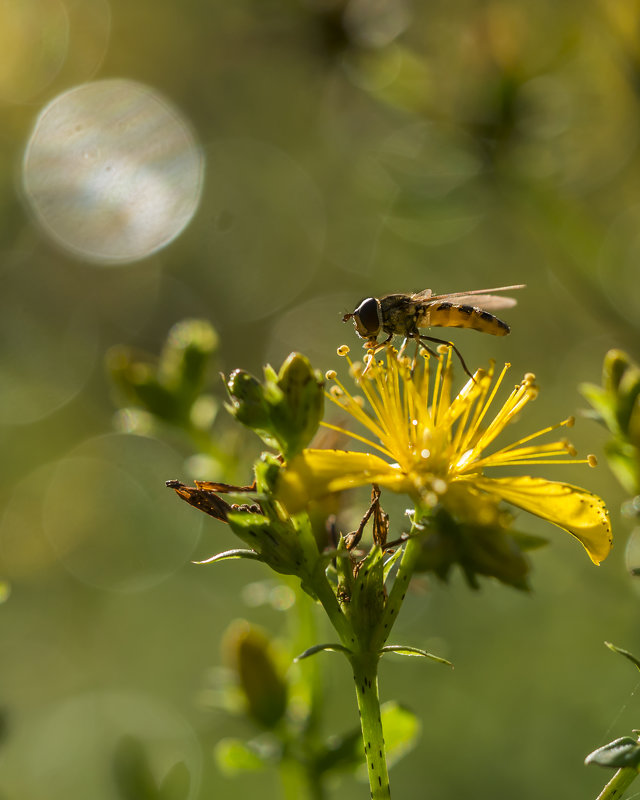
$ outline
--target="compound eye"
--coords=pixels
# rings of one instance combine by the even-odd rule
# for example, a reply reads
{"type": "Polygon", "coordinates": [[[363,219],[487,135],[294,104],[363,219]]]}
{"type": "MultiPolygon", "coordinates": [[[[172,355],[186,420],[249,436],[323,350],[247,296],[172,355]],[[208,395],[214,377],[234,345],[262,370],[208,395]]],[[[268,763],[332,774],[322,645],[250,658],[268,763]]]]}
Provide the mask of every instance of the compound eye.
{"type": "Polygon", "coordinates": [[[380,323],[378,303],[377,298],[367,298],[358,306],[354,313],[357,329],[361,336],[368,337],[377,335],[381,327],[380,323]]]}

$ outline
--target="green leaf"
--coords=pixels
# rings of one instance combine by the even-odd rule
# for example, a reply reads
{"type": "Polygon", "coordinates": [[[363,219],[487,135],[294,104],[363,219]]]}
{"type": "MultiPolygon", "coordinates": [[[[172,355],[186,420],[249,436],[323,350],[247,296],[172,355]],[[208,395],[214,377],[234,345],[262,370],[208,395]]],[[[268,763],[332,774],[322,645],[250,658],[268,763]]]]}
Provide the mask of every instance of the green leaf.
{"type": "Polygon", "coordinates": [[[170,769],[160,785],[159,800],[188,800],[191,783],[190,774],[184,762],[178,762],[170,769]]]}
{"type": "Polygon", "coordinates": [[[615,438],[607,442],[604,449],[609,467],[623,488],[630,494],[637,494],[640,490],[640,454],[637,448],[624,440],[615,438]]]}
{"type": "Polygon", "coordinates": [[[233,549],[219,553],[205,560],[191,562],[198,565],[215,563],[220,561],[243,558],[252,560],[263,561],[263,560],[259,554],[253,550],[245,549],[233,549]]]}
{"type": "Polygon", "coordinates": [[[339,652],[343,652],[350,654],[351,652],[348,648],[339,643],[328,643],[326,644],[321,644],[310,647],[302,653],[294,658],[294,662],[298,662],[315,654],[322,651],[339,652]]]}
{"type": "Polygon", "coordinates": [[[219,741],[214,749],[214,755],[217,765],[224,774],[231,776],[244,772],[254,772],[262,770],[271,765],[270,760],[251,745],[239,739],[227,738],[219,741]]]}
{"type": "Polygon", "coordinates": [[[410,710],[394,701],[383,704],[381,711],[382,722],[386,747],[387,763],[390,768],[414,748],[421,733],[421,723],[418,717],[410,710]]]}
{"type": "Polygon", "coordinates": [[[637,740],[630,737],[621,737],[598,749],[587,756],[585,760],[585,764],[594,764],[605,767],[618,769],[623,768],[632,768],[638,770],[640,766],[640,745],[637,740]]]}
{"type": "Polygon", "coordinates": [[[424,650],[417,648],[408,646],[396,645],[387,645],[381,649],[380,653],[395,653],[401,655],[422,657],[453,667],[452,663],[446,659],[439,657],[424,650]]]}
{"type": "Polygon", "coordinates": [[[618,647],[609,642],[605,642],[605,644],[609,649],[618,654],[623,656],[629,660],[640,670],[640,660],[628,651],[618,647]]]}
{"type": "MultiPolygon", "coordinates": [[[[382,705],[381,712],[388,766],[392,766],[408,753],[416,744],[421,731],[421,724],[418,718],[409,710],[393,701],[382,705]]],[[[315,762],[315,768],[320,775],[330,771],[358,772],[358,777],[363,780],[367,779],[362,738],[362,733],[358,727],[344,734],[331,738],[315,762]]]]}
{"type": "Polygon", "coordinates": [[[589,383],[583,383],[578,386],[580,392],[587,401],[592,407],[596,413],[596,417],[608,430],[616,435],[620,433],[616,416],[615,401],[615,396],[606,391],[599,386],[589,383]]]}
{"type": "Polygon", "coordinates": [[[144,749],[140,741],[134,737],[126,736],[121,738],[117,745],[112,764],[114,778],[119,796],[124,800],[158,800],[158,790],[144,749]]]}
{"type": "Polygon", "coordinates": [[[398,559],[403,553],[403,549],[399,546],[392,555],[384,562],[383,577],[383,581],[385,583],[392,568],[398,559]]]}

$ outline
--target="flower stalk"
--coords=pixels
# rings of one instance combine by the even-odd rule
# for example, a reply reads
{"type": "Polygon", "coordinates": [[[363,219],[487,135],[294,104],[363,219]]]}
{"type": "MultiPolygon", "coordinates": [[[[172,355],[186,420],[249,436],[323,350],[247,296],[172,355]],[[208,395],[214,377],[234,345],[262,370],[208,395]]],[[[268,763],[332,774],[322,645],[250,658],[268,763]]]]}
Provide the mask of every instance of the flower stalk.
{"type": "Polygon", "coordinates": [[[352,666],[364,746],[364,750],[372,800],[387,800],[390,796],[390,789],[380,708],[377,671],[379,654],[372,652],[353,653],[349,659],[352,666]]]}

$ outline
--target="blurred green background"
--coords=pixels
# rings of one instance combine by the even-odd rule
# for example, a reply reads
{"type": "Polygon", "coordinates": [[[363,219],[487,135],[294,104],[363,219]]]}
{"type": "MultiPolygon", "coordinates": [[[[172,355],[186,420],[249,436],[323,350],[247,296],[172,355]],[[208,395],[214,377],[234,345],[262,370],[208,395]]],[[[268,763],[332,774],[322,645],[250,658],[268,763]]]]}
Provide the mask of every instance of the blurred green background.
{"type": "MultiPolygon", "coordinates": [[[[208,319],[220,335],[220,353],[211,375],[212,392],[224,399],[217,372],[279,363],[295,348],[321,369],[341,367],[334,351],[343,341],[358,349],[353,331],[339,320],[365,296],[430,288],[440,293],[526,282],[517,307],[505,314],[513,333],[503,341],[462,330],[453,336],[471,367],[510,360],[514,382],[531,370],[543,390],[521,425],[527,433],[586,407],[576,388],[582,380],[599,382],[603,355],[614,345],[640,359],[640,4],[634,0],[590,2],[403,2],[399,0],[134,0],[5,0],[1,7],[0,316],[0,579],[0,703],[4,717],[0,756],[0,794],[3,798],[116,800],[110,759],[122,734],[142,740],[159,774],[183,759],[193,776],[192,798],[279,797],[275,775],[222,776],[211,755],[221,737],[256,733],[214,703],[222,633],[235,617],[246,617],[283,636],[286,618],[267,570],[242,561],[200,568],[189,561],[237,544],[223,525],[195,513],[164,488],[165,479],[193,477],[193,445],[169,430],[154,436],[128,435],[103,363],[110,347],[124,343],[157,354],[171,325],[188,316],[208,319]],[[109,159],[108,146],[80,149],[68,154],[65,130],[43,128],[43,109],[77,84],[109,78],[151,103],[152,126],[131,136],[131,164],[117,166],[106,211],[75,177],[79,161],[109,159]],[[143,169],[154,178],[131,207],[127,181],[143,169]],[[95,214],[87,223],[82,210],[95,201],[95,214]]],[[[527,595],[488,582],[475,594],[456,576],[448,587],[422,579],[407,602],[392,640],[432,650],[456,663],[454,671],[399,658],[382,663],[381,699],[397,698],[417,712],[425,727],[417,750],[391,771],[393,795],[404,798],[595,797],[609,775],[581,761],[594,748],[640,725],[635,673],[602,645],[605,639],[640,654],[638,583],[627,570],[640,562],[638,535],[618,511],[625,496],[602,460],[600,468],[550,467],[544,474],[588,487],[604,496],[613,514],[614,552],[595,569],[575,540],[522,513],[517,527],[550,537],[551,546],[534,554],[533,593],[527,595]]],[[[326,733],[348,730],[358,718],[348,668],[337,655],[319,654],[330,688],[324,721],[326,733]]],[[[234,469],[209,461],[196,477],[245,481],[259,443],[240,433],[225,443],[239,455],[234,469]]],[[[570,434],[580,453],[601,453],[606,431],[581,418],[570,434]]],[[[364,797],[368,788],[349,778],[334,795],[364,797]]],[[[394,500],[391,532],[403,529],[402,504],[394,500]]],[[[115,135],[121,160],[129,153],[126,127],[115,135]]],[[[358,507],[344,510],[344,530],[359,516],[358,507]]],[[[224,410],[214,424],[229,437],[224,410]]],[[[87,112],[100,117],[100,99],[87,112]]]]}

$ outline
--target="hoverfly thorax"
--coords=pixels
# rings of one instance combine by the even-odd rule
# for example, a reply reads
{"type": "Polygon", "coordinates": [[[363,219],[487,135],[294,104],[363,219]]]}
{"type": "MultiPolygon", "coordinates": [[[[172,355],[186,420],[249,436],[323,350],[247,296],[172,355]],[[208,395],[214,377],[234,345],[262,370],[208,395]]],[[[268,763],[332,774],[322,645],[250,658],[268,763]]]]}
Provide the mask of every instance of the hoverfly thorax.
{"type": "Polygon", "coordinates": [[[379,333],[382,327],[382,317],[379,300],[375,298],[371,297],[362,301],[353,313],[345,314],[343,318],[343,323],[353,318],[356,331],[361,338],[368,340],[375,339],[379,333]]]}

